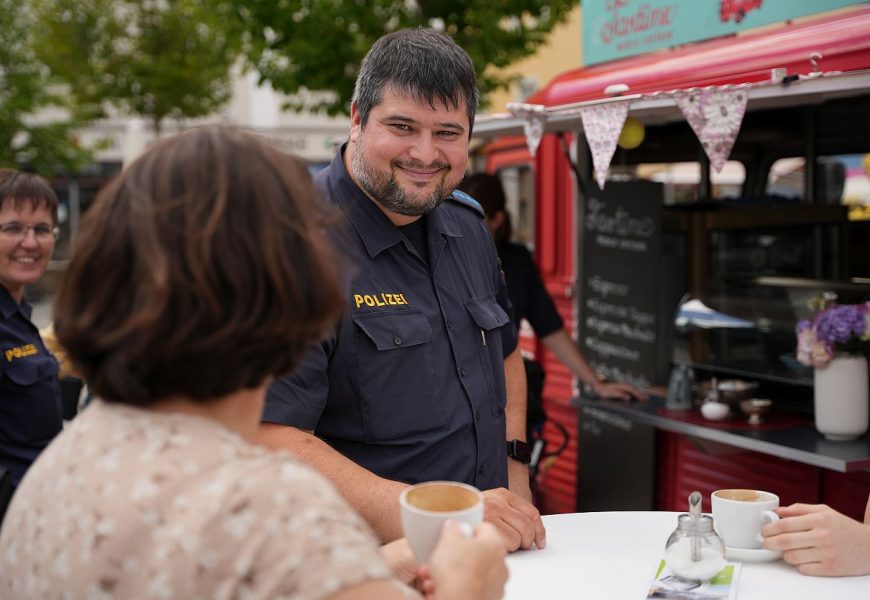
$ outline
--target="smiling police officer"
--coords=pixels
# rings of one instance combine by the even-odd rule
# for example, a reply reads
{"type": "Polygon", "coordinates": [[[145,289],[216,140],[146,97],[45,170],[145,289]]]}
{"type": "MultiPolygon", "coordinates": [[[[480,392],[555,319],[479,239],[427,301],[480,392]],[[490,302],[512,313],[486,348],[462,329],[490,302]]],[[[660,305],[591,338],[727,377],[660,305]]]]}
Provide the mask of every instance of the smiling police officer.
{"type": "MultiPolygon", "coordinates": [[[[32,308],[24,299],[24,287],[37,281],[46,271],[55,243],[57,198],[49,183],[37,175],[0,168],[0,478],[3,470],[16,486],[33,461],[63,427],[58,378],[58,363],[46,348],[35,325],[30,320],[32,308]]],[[[0,480],[0,496],[3,489],[0,480]]]]}
{"type": "Polygon", "coordinates": [[[385,541],[401,537],[398,496],[408,483],[437,479],[463,481],[485,490],[485,518],[499,527],[508,550],[546,544],[540,515],[530,501],[525,433],[525,378],[504,280],[480,205],[455,189],[465,173],[471,130],[479,99],[475,73],[469,56],[446,35],[430,29],[409,29],[388,34],[375,43],[361,65],[352,101],[350,140],[317,179],[318,188],[345,218],[346,230],[335,237],[354,263],[345,312],[332,337],[313,348],[294,375],[275,382],[268,391],[259,441],[271,447],[289,449],[326,474],[385,541]]]}

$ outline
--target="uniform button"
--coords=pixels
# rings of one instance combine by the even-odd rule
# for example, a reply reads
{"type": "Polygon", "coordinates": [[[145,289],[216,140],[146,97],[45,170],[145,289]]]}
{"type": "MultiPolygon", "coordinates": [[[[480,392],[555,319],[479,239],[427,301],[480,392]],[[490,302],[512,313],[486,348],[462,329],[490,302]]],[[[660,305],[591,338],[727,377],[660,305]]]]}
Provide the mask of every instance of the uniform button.
{"type": "Polygon", "coordinates": [[[452,322],[448,320],[446,324],[448,329],[452,329],[452,322]]]}
{"type": "Polygon", "coordinates": [[[402,344],[402,339],[400,336],[396,335],[394,338],[394,343],[397,347],[398,346],[402,344]]]}
{"type": "Polygon", "coordinates": [[[478,474],[482,476],[485,470],[484,465],[481,465],[478,470],[478,474]]]}
{"type": "Polygon", "coordinates": [[[464,377],[466,374],[466,372],[464,368],[460,368],[460,370],[459,371],[461,376],[464,377]]]}
{"type": "Polygon", "coordinates": [[[480,412],[479,410],[475,412],[475,419],[479,421],[480,419],[480,412]]]}

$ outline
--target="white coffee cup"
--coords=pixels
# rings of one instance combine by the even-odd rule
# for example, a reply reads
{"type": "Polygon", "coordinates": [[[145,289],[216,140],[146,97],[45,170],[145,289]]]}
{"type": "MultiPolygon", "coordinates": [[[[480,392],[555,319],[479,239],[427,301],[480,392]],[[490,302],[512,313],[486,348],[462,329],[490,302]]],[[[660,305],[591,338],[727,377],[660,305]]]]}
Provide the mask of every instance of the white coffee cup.
{"type": "Polygon", "coordinates": [[[773,510],[779,506],[779,497],[769,492],[745,489],[724,489],[714,491],[711,497],[712,509],[715,528],[728,547],[747,549],[761,549],[763,539],[760,532],[763,526],[780,518],[773,510]]]}
{"type": "Polygon", "coordinates": [[[484,505],[482,493],[476,488],[463,483],[447,481],[432,481],[414,485],[404,490],[400,496],[401,515],[403,530],[416,560],[421,564],[427,563],[438,541],[444,523],[450,519],[466,526],[469,534],[483,521],[484,505]]]}

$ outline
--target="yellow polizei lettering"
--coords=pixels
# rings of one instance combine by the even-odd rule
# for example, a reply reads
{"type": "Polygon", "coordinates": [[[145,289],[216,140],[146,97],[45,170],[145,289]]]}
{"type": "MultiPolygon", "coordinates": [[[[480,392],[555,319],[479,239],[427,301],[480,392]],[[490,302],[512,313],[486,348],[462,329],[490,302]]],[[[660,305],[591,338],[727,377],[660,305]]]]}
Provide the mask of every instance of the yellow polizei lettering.
{"type": "Polygon", "coordinates": [[[364,304],[370,307],[380,307],[400,305],[407,305],[408,302],[402,293],[377,292],[372,294],[353,294],[353,301],[356,308],[360,307],[364,304]]]}
{"type": "Polygon", "coordinates": [[[5,351],[4,355],[8,362],[10,362],[14,359],[21,358],[37,354],[39,351],[35,344],[27,344],[27,345],[11,348],[5,351]]]}

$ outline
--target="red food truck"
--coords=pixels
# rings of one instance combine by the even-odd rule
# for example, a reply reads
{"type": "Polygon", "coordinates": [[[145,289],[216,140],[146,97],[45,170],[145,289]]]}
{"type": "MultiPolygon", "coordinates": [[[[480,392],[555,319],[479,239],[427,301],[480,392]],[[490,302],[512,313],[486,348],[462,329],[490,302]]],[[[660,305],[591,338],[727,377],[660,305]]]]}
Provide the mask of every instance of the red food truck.
{"type": "MultiPolygon", "coordinates": [[[[730,276],[757,281],[870,283],[870,222],[860,219],[870,202],[865,165],[870,145],[870,8],[864,5],[833,14],[573,70],[560,75],[527,100],[526,111],[479,116],[474,129],[473,168],[499,174],[505,186],[516,237],[530,246],[548,291],[590,362],[601,372],[639,383],[664,395],[670,369],[676,364],[672,312],[684,295],[727,289],[730,276]],[[589,321],[589,279],[615,267],[605,262],[590,266],[584,253],[591,230],[588,220],[589,199],[607,191],[646,194],[635,183],[649,182],[661,234],[648,267],[657,273],[656,283],[633,291],[636,303],[652,302],[648,311],[656,317],[657,340],[637,353],[651,358],[638,375],[629,368],[608,370],[616,353],[595,354],[611,347],[589,321]],[[711,88],[744,90],[748,97],[738,136],[721,171],[716,172],[676,101],[679,94],[711,88]],[[603,191],[597,187],[581,115],[584,107],[629,100],[628,116],[634,139],[615,149],[603,191]],[[544,134],[533,156],[523,129],[531,123],[535,114],[544,134]]],[[[614,479],[645,476],[652,509],[683,510],[689,490],[763,486],[780,494],[782,502],[826,502],[854,516],[861,516],[870,490],[870,461],[828,463],[798,452],[734,448],[659,429],[646,449],[634,450],[633,470],[625,472],[604,460],[614,479]]],[[[607,508],[585,505],[583,432],[602,426],[584,419],[573,377],[524,327],[520,344],[545,366],[544,404],[551,422],[543,431],[549,448],[560,445],[563,428],[570,434],[568,447],[539,476],[539,503],[545,513],[607,508]]],[[[782,348],[769,360],[732,336],[706,344],[706,358],[689,360],[700,375],[755,377],[774,399],[774,413],[812,420],[812,374],[795,375],[782,348]],[[746,348],[748,367],[718,369],[716,352],[736,354],[746,348]]],[[[762,328],[755,334],[757,347],[794,342],[793,331],[780,339],[762,328]]],[[[734,17],[752,8],[753,2],[722,2],[722,12],[734,17]]],[[[608,424],[634,438],[640,435],[613,413],[608,424]]],[[[870,448],[865,435],[855,451],[863,456],[870,448]]],[[[714,423],[695,423],[712,430],[714,423]]]]}

